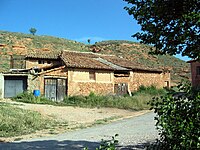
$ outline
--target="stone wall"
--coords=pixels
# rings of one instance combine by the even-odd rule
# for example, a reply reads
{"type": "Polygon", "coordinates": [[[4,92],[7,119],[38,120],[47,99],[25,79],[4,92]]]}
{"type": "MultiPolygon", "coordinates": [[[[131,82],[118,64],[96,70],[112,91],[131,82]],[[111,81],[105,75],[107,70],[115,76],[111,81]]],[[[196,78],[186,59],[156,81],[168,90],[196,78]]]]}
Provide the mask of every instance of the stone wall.
{"type": "Polygon", "coordinates": [[[128,90],[130,91],[134,91],[138,89],[141,85],[148,86],[154,85],[155,86],[158,88],[162,88],[166,86],[166,83],[169,87],[170,85],[170,72],[161,73],[157,72],[153,72],[139,71],[131,71],[130,74],[130,76],[115,76],[114,78],[114,82],[115,84],[120,83],[128,83],[128,90]]]}
{"type": "Polygon", "coordinates": [[[136,71],[138,72],[133,72],[132,82],[131,84],[132,90],[136,90],[142,85],[146,86],[150,86],[152,85],[157,87],[158,88],[162,88],[164,85],[163,77],[162,73],[156,73],[148,72],[140,71],[136,71]]]}
{"type": "Polygon", "coordinates": [[[33,90],[40,90],[42,94],[43,91],[42,89],[44,88],[42,88],[44,85],[44,81],[43,83],[42,78],[43,77],[39,76],[28,75],[28,83],[27,81],[28,87],[27,89],[29,92],[33,92],[33,90]]]}

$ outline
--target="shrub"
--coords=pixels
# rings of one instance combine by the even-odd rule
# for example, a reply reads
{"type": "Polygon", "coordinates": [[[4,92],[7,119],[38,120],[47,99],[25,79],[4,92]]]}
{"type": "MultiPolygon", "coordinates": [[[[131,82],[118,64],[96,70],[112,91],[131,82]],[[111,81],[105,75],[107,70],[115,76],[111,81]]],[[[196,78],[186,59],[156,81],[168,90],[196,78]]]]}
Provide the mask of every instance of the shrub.
{"type": "MultiPolygon", "coordinates": [[[[116,141],[116,137],[119,135],[117,134],[116,133],[114,137],[113,135],[111,140],[106,140],[102,139],[99,147],[95,149],[98,150],[116,150],[117,148],[118,143],[119,143],[117,139],[116,141]]],[[[88,150],[88,148],[84,148],[83,150],[88,150]]]]}
{"type": "Polygon", "coordinates": [[[24,91],[26,92],[21,93],[16,96],[12,98],[12,100],[22,102],[28,103],[32,103],[47,104],[52,104],[53,102],[42,96],[36,97],[33,95],[34,94],[28,91],[24,91]]]}
{"type": "Polygon", "coordinates": [[[133,96],[130,96],[126,95],[122,96],[106,95],[108,96],[97,95],[93,93],[91,93],[87,96],[69,96],[64,99],[63,103],[66,105],[74,106],[87,107],[110,107],[123,109],[140,110],[145,109],[149,109],[149,107],[147,104],[147,102],[151,100],[154,96],[162,95],[165,93],[166,93],[164,89],[156,89],[156,88],[152,86],[153,87],[141,87],[139,91],[134,92],[133,96]]]}
{"type": "Polygon", "coordinates": [[[154,98],[154,100],[149,104],[152,106],[151,109],[154,109],[156,114],[155,120],[157,121],[156,125],[159,132],[160,138],[156,144],[155,146],[159,149],[169,150],[196,149],[200,149],[200,112],[199,114],[200,106],[200,92],[193,91],[189,86],[183,85],[185,86],[181,85],[179,87],[181,94],[174,96],[170,93],[164,97],[158,98],[154,98]]]}
{"type": "Polygon", "coordinates": [[[166,94],[166,90],[164,89],[159,89],[157,88],[153,85],[145,87],[144,85],[141,85],[137,91],[131,93],[134,95],[143,93],[148,94],[154,96],[162,95],[166,94]]]}

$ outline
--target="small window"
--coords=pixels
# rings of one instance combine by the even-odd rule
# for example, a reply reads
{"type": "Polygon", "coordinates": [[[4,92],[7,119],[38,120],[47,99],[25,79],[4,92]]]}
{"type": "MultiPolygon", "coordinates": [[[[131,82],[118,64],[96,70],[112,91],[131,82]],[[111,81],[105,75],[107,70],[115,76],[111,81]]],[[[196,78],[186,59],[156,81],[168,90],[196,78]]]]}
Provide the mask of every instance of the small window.
{"type": "Polygon", "coordinates": [[[89,79],[92,80],[96,80],[96,76],[94,71],[90,71],[89,74],[89,79]]]}
{"type": "Polygon", "coordinates": [[[200,66],[197,66],[196,69],[196,75],[200,75],[200,66]]]}
{"type": "Polygon", "coordinates": [[[44,64],[44,61],[42,60],[38,60],[38,64],[44,64]]]}

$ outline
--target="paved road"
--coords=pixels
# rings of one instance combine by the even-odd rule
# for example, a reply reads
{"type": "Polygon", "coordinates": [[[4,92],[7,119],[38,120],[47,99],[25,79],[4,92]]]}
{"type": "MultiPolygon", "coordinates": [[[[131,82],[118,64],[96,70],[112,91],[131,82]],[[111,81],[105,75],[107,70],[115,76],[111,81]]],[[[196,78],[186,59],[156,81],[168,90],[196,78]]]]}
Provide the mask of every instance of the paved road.
{"type": "Polygon", "coordinates": [[[120,148],[118,148],[122,150],[137,149],[144,149],[145,144],[154,140],[157,138],[157,132],[154,126],[155,123],[153,119],[155,114],[151,113],[148,113],[141,116],[136,117],[122,120],[106,125],[101,125],[94,127],[75,131],[69,132],[51,137],[40,138],[27,141],[21,141],[10,143],[0,143],[0,150],[36,150],[80,150],[84,147],[88,147],[92,150],[99,145],[99,141],[102,139],[111,139],[111,137],[117,133],[119,136],[117,139],[119,140],[120,148]]]}

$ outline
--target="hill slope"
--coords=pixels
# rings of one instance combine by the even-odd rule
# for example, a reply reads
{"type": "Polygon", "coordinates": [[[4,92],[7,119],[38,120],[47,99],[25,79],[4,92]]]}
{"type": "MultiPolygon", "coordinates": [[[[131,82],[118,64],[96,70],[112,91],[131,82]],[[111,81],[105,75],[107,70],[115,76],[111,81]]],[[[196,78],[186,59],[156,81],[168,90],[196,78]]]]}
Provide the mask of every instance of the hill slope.
{"type": "Polygon", "coordinates": [[[179,59],[172,56],[164,55],[151,55],[147,53],[150,51],[150,46],[133,42],[127,41],[107,41],[99,42],[93,45],[86,45],[82,43],[66,39],[48,36],[35,36],[28,34],[16,33],[10,32],[0,31],[0,73],[9,69],[9,63],[10,55],[25,55],[29,52],[34,50],[49,51],[59,51],[69,49],[67,50],[80,51],[92,51],[100,53],[116,55],[133,61],[138,63],[138,65],[145,65],[150,67],[159,68],[171,68],[172,75],[172,79],[174,82],[178,82],[182,79],[189,79],[189,65],[185,62],[179,59]]]}

